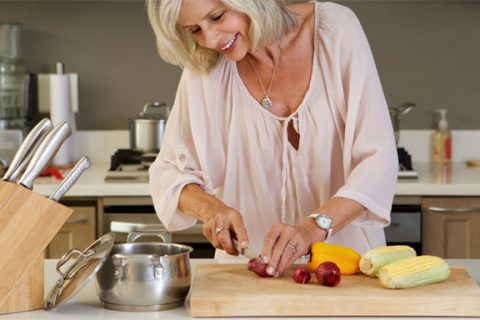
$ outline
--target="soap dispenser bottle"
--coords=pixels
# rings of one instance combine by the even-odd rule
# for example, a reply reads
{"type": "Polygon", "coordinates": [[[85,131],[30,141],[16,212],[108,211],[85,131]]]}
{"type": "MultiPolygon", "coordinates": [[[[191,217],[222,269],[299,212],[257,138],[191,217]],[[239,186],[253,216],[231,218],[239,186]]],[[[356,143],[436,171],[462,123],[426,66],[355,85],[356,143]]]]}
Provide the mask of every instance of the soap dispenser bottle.
{"type": "Polygon", "coordinates": [[[438,126],[436,130],[433,135],[433,140],[432,157],[434,164],[450,164],[452,157],[452,139],[451,132],[448,127],[448,122],[446,118],[447,110],[445,109],[438,109],[434,112],[439,114],[438,126]]]}

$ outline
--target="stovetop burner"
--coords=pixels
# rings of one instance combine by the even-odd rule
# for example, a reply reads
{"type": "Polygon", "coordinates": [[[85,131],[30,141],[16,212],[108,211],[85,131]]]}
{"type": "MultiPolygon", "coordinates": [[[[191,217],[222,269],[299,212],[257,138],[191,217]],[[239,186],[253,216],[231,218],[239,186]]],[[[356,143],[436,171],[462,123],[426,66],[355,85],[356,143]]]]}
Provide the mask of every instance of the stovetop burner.
{"type": "Polygon", "coordinates": [[[111,157],[111,162],[110,169],[107,173],[105,180],[107,182],[148,182],[148,170],[158,154],[152,153],[145,153],[138,151],[127,149],[118,149],[111,157]]]}
{"type": "Polygon", "coordinates": [[[111,157],[111,162],[110,171],[116,171],[122,165],[137,165],[142,164],[148,166],[154,161],[157,155],[156,153],[145,153],[138,151],[127,149],[118,149],[111,157]]]}

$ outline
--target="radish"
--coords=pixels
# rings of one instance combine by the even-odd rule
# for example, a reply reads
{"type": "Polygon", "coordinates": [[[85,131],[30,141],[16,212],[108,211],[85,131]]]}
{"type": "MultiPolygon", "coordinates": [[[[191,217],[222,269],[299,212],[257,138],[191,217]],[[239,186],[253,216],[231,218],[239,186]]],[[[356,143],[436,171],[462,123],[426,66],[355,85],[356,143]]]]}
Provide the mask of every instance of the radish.
{"type": "Polygon", "coordinates": [[[341,275],[340,270],[336,264],[333,262],[327,261],[322,263],[321,263],[315,272],[318,283],[325,286],[329,286],[332,287],[338,285],[341,279],[341,275]]]}
{"type": "Polygon", "coordinates": [[[305,284],[309,282],[311,278],[311,276],[309,270],[305,267],[300,267],[296,268],[292,276],[293,280],[298,283],[303,284],[305,284]]]}

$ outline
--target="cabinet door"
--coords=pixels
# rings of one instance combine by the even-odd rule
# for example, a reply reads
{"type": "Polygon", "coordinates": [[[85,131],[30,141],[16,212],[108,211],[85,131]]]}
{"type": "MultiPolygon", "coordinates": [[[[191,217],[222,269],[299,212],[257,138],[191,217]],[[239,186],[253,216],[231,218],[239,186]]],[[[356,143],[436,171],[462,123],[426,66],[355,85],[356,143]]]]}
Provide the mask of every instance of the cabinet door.
{"type": "Polygon", "coordinates": [[[480,258],[480,198],[468,197],[437,197],[435,198],[426,198],[422,199],[422,250],[423,254],[429,254],[451,259],[458,258],[480,258]]]}
{"type": "Polygon", "coordinates": [[[51,242],[47,248],[46,253],[46,258],[60,258],[64,253],[73,248],[77,248],[83,250],[95,240],[95,207],[71,207],[74,211],[70,217],[51,242]]]}

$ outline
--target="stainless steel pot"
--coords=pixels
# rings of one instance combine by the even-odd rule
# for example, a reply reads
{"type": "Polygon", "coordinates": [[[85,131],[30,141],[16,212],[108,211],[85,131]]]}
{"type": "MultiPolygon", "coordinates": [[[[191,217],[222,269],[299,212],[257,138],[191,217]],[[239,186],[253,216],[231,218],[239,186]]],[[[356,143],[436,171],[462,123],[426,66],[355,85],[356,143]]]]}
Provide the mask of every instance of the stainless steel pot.
{"type": "MultiPolygon", "coordinates": [[[[84,250],[74,249],[69,250],[57,263],[56,269],[60,277],[47,295],[44,305],[44,309],[49,310],[55,309],[73,297],[95,274],[97,292],[106,308],[124,311],[155,311],[173,308],[182,305],[191,285],[191,276],[189,254],[193,251],[191,247],[179,244],[154,242],[114,244],[114,233],[108,233],[103,235],[84,250]]],[[[139,231],[129,237],[133,242],[141,236],[139,231]]],[[[167,238],[164,233],[157,234],[164,242],[167,238]]]]}
{"type": "Polygon", "coordinates": [[[141,243],[126,243],[114,245],[111,254],[97,273],[96,289],[99,296],[106,308],[124,311],[152,311],[170,309],[182,304],[189,290],[191,282],[191,276],[189,255],[194,249],[185,245],[170,243],[141,243]]]}
{"type": "Polygon", "coordinates": [[[162,142],[166,123],[170,110],[170,108],[165,103],[157,102],[153,102],[145,105],[137,117],[131,120],[129,124],[130,136],[130,149],[140,151],[147,153],[155,153],[160,150],[162,142]],[[149,112],[154,109],[158,109],[158,112],[149,112]]]}

